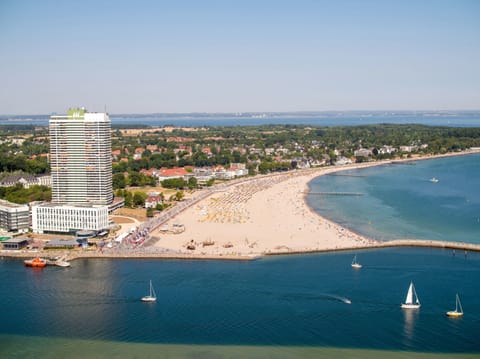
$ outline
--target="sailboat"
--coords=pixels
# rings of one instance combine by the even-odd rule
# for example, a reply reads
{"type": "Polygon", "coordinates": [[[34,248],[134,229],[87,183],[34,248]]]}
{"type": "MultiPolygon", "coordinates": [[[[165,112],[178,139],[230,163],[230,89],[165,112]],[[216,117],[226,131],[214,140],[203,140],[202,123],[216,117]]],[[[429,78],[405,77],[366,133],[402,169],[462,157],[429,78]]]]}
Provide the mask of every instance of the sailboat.
{"type": "Polygon", "coordinates": [[[358,269],[362,268],[362,265],[357,262],[357,255],[355,255],[351,264],[352,267],[356,269],[358,269]]]}
{"type": "Polygon", "coordinates": [[[416,292],[414,287],[413,282],[411,282],[408,290],[405,302],[401,304],[401,307],[405,309],[416,309],[420,307],[420,303],[416,292]]]}
{"type": "Polygon", "coordinates": [[[155,302],[157,298],[156,299],[156,294],[152,284],[152,282],[150,279],[150,288],[149,295],[147,295],[141,298],[141,301],[146,302],[155,302]]]}
{"type": "Polygon", "coordinates": [[[456,294],[456,307],[454,311],[450,311],[446,312],[447,316],[454,317],[458,317],[463,316],[463,310],[458,294],[456,294]]]}

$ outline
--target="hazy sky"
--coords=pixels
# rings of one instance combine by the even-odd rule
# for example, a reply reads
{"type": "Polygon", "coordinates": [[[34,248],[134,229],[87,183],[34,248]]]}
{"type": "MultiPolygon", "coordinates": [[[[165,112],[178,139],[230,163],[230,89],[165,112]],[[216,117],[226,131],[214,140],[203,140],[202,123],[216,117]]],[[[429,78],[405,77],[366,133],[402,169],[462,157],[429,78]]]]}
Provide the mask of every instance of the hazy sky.
{"type": "Polygon", "coordinates": [[[0,114],[33,114],[64,113],[71,106],[85,106],[91,111],[102,111],[106,105],[109,113],[282,111],[323,110],[480,109],[480,0],[396,0],[350,0],[246,0],[94,1],[0,0],[0,114]]]}

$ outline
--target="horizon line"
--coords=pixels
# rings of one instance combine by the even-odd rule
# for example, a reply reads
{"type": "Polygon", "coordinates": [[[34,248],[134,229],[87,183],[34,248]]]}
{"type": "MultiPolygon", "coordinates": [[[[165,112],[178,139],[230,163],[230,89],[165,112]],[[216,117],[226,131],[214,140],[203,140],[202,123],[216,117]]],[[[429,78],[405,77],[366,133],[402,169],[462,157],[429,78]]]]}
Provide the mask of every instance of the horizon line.
{"type": "MultiPolygon", "coordinates": [[[[342,113],[389,113],[393,114],[410,113],[464,113],[469,112],[471,113],[480,112],[480,108],[478,109],[444,109],[440,110],[430,109],[424,109],[418,110],[414,109],[406,110],[393,109],[385,110],[320,110],[276,111],[220,111],[214,112],[202,111],[180,112],[120,112],[114,113],[98,111],[92,111],[92,113],[107,113],[111,115],[168,115],[232,115],[238,117],[249,114],[318,114],[333,113],[337,114],[342,113]]],[[[0,114],[1,117],[14,116],[50,116],[59,113],[57,112],[50,112],[49,114],[45,113],[6,114],[0,114]]],[[[67,109],[65,113],[69,110],[67,109]]]]}

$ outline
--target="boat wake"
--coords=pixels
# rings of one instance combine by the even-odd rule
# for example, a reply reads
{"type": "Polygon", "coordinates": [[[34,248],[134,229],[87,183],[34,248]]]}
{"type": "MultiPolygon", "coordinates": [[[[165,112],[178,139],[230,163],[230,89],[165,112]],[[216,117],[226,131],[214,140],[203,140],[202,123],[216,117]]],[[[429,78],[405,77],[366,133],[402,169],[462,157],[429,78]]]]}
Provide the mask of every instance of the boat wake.
{"type": "Polygon", "coordinates": [[[292,294],[284,296],[283,295],[283,299],[288,300],[313,300],[315,301],[321,299],[342,302],[346,304],[350,304],[352,303],[350,299],[346,297],[336,295],[327,293],[319,293],[321,294],[312,295],[308,295],[292,294]]]}
{"type": "Polygon", "coordinates": [[[329,294],[323,293],[325,294],[321,294],[320,296],[326,299],[330,299],[335,300],[342,302],[346,304],[350,304],[352,303],[351,300],[345,297],[335,295],[331,294],[329,294]]]}

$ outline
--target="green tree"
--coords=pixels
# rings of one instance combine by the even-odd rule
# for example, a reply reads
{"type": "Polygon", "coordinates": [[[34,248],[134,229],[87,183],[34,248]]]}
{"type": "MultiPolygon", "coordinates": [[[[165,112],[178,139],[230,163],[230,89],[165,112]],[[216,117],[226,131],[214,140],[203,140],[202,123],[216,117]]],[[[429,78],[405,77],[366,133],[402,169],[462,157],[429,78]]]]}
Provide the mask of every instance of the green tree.
{"type": "Polygon", "coordinates": [[[168,179],[161,181],[161,183],[162,187],[166,188],[170,188],[183,189],[186,185],[186,183],[184,179],[182,178],[171,178],[173,179],[168,179]]]}
{"type": "Polygon", "coordinates": [[[198,182],[196,178],[194,177],[190,177],[188,181],[188,188],[190,189],[194,189],[198,187],[198,182]]]}
{"type": "Polygon", "coordinates": [[[177,191],[175,195],[174,196],[174,200],[177,201],[181,201],[184,197],[184,193],[181,191],[177,191]]]}
{"type": "Polygon", "coordinates": [[[142,174],[138,172],[132,171],[129,174],[129,181],[131,186],[141,186],[143,185],[142,178],[142,174]]]}
{"type": "Polygon", "coordinates": [[[118,189],[122,189],[125,188],[126,185],[126,181],[125,177],[123,173],[115,173],[113,176],[112,181],[112,185],[114,190],[118,189]]]}
{"type": "Polygon", "coordinates": [[[132,208],[133,206],[133,197],[131,192],[129,191],[124,191],[125,207],[132,208]]]}
{"type": "Polygon", "coordinates": [[[143,192],[139,191],[138,191],[134,193],[133,198],[133,202],[134,206],[142,206],[142,208],[145,204],[145,200],[147,199],[147,194],[143,192]]]}
{"type": "Polygon", "coordinates": [[[153,209],[155,208],[147,208],[146,212],[146,216],[150,218],[153,217],[154,217],[155,210],[153,209]]]}

